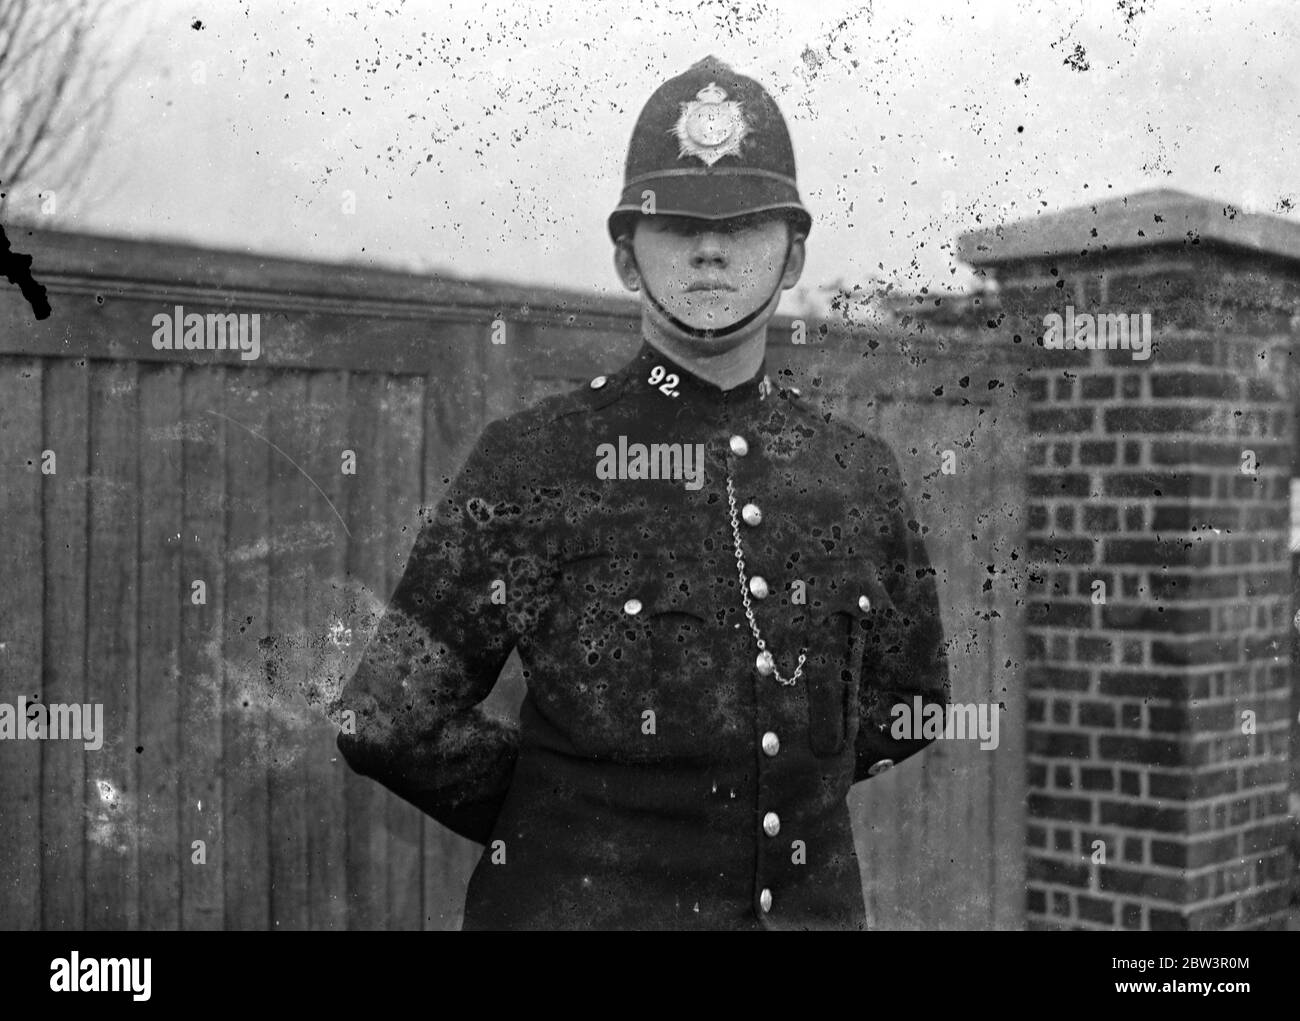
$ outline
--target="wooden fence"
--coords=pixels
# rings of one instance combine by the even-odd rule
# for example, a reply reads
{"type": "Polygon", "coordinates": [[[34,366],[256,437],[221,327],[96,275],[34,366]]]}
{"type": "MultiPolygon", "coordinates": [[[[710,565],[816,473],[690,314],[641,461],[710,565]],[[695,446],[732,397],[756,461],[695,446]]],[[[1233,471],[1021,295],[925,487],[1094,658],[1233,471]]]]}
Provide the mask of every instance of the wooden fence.
{"type": "MultiPolygon", "coordinates": [[[[0,702],[103,703],[106,735],[99,751],[68,741],[0,741],[0,928],[448,928],[457,925],[465,884],[480,850],[345,767],[321,711],[305,635],[321,636],[345,606],[385,598],[400,575],[421,506],[433,502],[487,421],[620,366],[640,345],[634,307],[619,300],[51,232],[19,232],[13,246],[33,254],[54,315],[37,323],[15,287],[0,292],[0,702]],[[155,350],[153,317],[179,306],[194,313],[259,313],[262,353],[155,350]],[[356,476],[340,471],[343,450],[356,453],[356,476]],[[493,322],[505,323],[506,344],[491,343],[493,322]]],[[[900,768],[857,787],[850,796],[872,922],[883,928],[1018,928],[1024,919],[1024,778],[1021,579],[1016,572],[1023,528],[1025,431],[1012,371],[971,331],[809,332],[810,345],[792,345],[783,326],[774,327],[770,366],[889,439],[910,478],[938,572],[954,668],[954,699],[1005,703],[997,751],[942,741],[900,768]],[[962,470],[939,472],[941,451],[953,450],[962,470]]],[[[516,659],[492,698],[509,709],[523,696],[516,659]]]]}

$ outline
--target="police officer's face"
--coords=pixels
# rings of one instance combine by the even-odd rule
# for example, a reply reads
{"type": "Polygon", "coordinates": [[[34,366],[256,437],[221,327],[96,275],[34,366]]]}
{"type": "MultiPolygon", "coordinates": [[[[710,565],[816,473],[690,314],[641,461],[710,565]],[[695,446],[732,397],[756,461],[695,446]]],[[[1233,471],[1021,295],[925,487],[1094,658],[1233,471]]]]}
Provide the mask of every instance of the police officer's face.
{"type": "Polygon", "coordinates": [[[664,215],[640,217],[632,241],[638,272],[658,301],[675,317],[697,330],[721,329],[767,304],[780,289],[794,286],[802,266],[802,239],[797,240],[786,260],[790,226],[780,217],[746,217],[717,221],[664,215]]]}

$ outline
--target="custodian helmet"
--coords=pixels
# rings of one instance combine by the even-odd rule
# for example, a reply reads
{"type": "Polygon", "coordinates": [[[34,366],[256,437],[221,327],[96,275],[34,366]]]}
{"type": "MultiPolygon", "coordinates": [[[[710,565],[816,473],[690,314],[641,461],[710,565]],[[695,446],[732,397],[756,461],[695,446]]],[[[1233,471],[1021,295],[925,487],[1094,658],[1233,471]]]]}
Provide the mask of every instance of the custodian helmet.
{"type": "Polygon", "coordinates": [[[607,224],[614,241],[631,230],[636,216],[646,213],[720,219],[770,211],[785,211],[799,232],[808,234],[812,221],[798,194],[793,149],[783,117],[774,100],[759,83],[738,73],[711,55],[657,88],[640,113],[630,142],[622,195],[607,224]]]}

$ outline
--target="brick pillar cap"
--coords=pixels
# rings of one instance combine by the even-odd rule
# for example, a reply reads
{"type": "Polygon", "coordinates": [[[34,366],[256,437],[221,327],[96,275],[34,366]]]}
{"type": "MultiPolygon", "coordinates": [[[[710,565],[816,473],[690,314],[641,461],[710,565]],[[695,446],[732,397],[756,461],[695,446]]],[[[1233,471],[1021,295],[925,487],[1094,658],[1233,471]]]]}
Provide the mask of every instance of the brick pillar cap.
{"type": "Polygon", "coordinates": [[[975,267],[991,267],[1006,263],[1062,256],[1076,258],[1083,254],[1099,255],[1117,250],[1188,245],[1193,238],[1300,261],[1300,223],[1273,215],[1242,213],[1230,204],[1169,189],[1157,189],[1024,219],[958,236],[958,258],[975,267]]]}

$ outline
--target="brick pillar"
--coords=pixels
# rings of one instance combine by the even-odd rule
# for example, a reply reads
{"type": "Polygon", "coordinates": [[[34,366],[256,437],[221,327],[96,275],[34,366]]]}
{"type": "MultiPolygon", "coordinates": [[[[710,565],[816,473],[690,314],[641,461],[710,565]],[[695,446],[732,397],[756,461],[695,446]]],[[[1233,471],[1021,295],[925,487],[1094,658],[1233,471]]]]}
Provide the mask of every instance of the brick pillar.
{"type": "Polygon", "coordinates": [[[962,257],[997,280],[1003,314],[997,328],[1024,349],[1031,448],[1028,469],[1028,735],[1027,916],[1031,928],[1219,929],[1284,927],[1291,870],[1287,848],[1290,722],[1292,585],[1288,547],[1288,485],[1295,454],[1291,354],[1300,295],[1300,226],[1273,217],[1250,216],[1181,193],[1161,190],[962,237],[962,257]],[[1046,350],[1044,315],[1065,315],[1067,304],[1078,314],[1151,313],[1154,350],[1146,361],[1125,350],[1046,350]]]}

